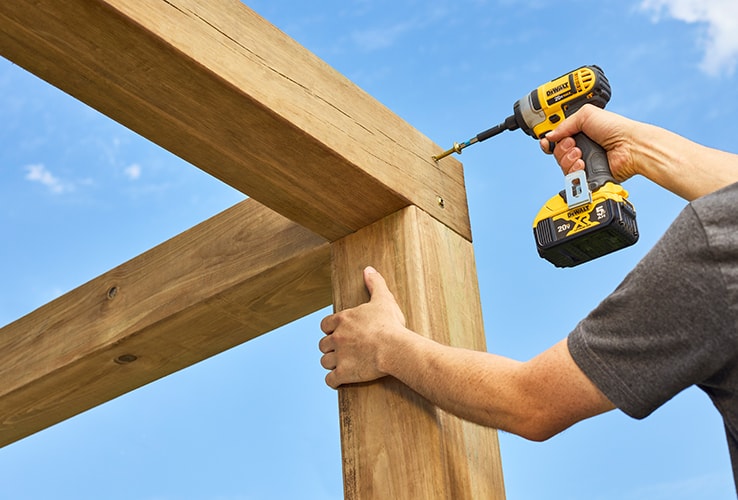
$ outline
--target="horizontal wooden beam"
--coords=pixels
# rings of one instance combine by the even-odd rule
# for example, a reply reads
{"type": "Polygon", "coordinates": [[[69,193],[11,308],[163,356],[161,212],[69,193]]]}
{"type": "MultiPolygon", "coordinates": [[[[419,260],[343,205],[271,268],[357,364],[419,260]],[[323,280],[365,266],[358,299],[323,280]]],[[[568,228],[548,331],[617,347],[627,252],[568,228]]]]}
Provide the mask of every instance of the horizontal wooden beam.
{"type": "Polygon", "coordinates": [[[333,69],[236,0],[64,0],[14,0],[0,3],[0,54],[283,215],[332,241],[340,238],[411,204],[419,207],[469,240],[471,236],[461,164],[449,157],[436,164],[431,158],[440,148],[333,69]]]}
{"type": "Polygon", "coordinates": [[[328,242],[252,200],[247,200],[89,282],[20,319],[0,329],[0,447],[10,443],[141,386],[313,312],[331,303],[330,250],[328,242]]]}

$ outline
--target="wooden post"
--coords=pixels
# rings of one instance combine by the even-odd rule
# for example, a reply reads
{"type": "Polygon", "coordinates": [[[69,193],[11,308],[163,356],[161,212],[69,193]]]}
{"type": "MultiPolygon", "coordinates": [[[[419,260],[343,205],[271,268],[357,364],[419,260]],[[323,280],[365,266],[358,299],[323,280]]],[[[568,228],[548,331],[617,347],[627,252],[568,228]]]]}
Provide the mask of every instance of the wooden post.
{"type": "MultiPolygon", "coordinates": [[[[437,408],[395,379],[386,378],[376,382],[339,388],[345,497],[349,499],[360,498],[425,499],[504,499],[503,479],[496,431],[463,421],[437,408]]],[[[480,350],[486,349],[472,244],[413,205],[334,243],[332,247],[332,267],[335,310],[340,310],[355,306],[368,300],[361,269],[372,264],[383,274],[406,316],[409,328],[442,343],[480,350]]]]}

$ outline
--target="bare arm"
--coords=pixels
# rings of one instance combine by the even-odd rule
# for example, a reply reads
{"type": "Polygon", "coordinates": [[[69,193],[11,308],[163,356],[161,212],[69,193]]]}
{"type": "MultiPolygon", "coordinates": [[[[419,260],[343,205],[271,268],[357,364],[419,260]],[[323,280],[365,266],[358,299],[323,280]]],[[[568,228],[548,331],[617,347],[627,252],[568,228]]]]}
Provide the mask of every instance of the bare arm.
{"type": "Polygon", "coordinates": [[[492,354],[446,346],[416,334],[405,327],[404,318],[381,276],[369,268],[365,273],[365,280],[371,295],[370,303],[326,317],[320,326],[327,335],[320,342],[322,366],[330,371],[326,378],[328,385],[335,388],[343,384],[369,381],[388,375],[395,377],[436,405],[460,417],[485,425],[505,430],[533,440],[546,439],[580,420],[609,410],[614,407],[580,370],[571,357],[564,340],[528,362],[520,362],[492,354]]]}
{"type": "Polygon", "coordinates": [[[548,153],[550,141],[557,143],[553,153],[565,173],[583,168],[582,155],[571,136],[582,131],[606,150],[612,171],[616,179],[623,181],[637,174],[642,175],[670,191],[690,201],[738,181],[738,155],[733,154],[702,146],[676,134],[656,126],[628,119],[617,114],[587,105],[563,122],[541,142],[542,149],[548,153]]]}

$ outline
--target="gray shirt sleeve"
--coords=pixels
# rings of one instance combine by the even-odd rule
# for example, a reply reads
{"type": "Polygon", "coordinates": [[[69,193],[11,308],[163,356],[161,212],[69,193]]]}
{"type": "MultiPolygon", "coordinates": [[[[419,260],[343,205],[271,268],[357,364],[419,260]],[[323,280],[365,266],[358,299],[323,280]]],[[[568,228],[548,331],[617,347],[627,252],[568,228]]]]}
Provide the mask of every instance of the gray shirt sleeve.
{"type": "Polygon", "coordinates": [[[715,261],[720,258],[710,246],[707,234],[698,213],[692,205],[688,205],[661,239],[609,297],[575,327],[568,339],[569,350],[576,363],[604,394],[619,408],[632,417],[643,418],[682,390],[694,384],[706,383],[734,360],[736,349],[735,323],[728,311],[730,306],[723,273],[715,261]]]}

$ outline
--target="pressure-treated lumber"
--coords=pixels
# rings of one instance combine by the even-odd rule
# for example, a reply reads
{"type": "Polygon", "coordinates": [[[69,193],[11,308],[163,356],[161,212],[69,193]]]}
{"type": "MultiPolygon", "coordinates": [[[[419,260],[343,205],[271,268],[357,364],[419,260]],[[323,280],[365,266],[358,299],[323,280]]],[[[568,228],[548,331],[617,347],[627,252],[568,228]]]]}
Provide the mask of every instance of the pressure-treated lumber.
{"type": "MultiPolygon", "coordinates": [[[[435,407],[395,379],[385,378],[375,382],[339,388],[345,496],[349,499],[380,498],[405,499],[504,499],[503,479],[496,431],[463,421],[435,407]]],[[[332,244],[334,307],[338,310],[359,305],[369,298],[363,282],[362,269],[367,265],[373,265],[383,274],[406,316],[408,327],[439,342],[477,350],[485,350],[485,340],[472,244],[415,207],[409,207],[332,244]]]]}
{"type": "Polygon", "coordinates": [[[440,148],[333,69],[236,0],[17,0],[0,2],[0,54],[292,220],[333,241],[408,205],[415,204],[469,239],[470,233],[461,165],[450,157],[437,164],[430,159],[440,148]]]}
{"type": "Polygon", "coordinates": [[[10,443],[106,401],[313,312],[331,303],[330,250],[328,242],[250,199],[245,201],[76,289],[1,329],[0,339],[0,447],[10,443]]]}
{"type": "MultiPolygon", "coordinates": [[[[343,309],[365,300],[360,268],[371,263],[383,271],[400,299],[411,328],[450,344],[485,349],[462,169],[451,157],[438,165],[429,158],[441,149],[332,69],[235,0],[16,0],[0,3],[0,54],[279,213],[280,217],[251,200],[134,259],[0,330],[0,445],[8,443],[318,309],[330,302],[329,243],[334,240],[332,276],[336,308],[343,309]]],[[[348,498],[503,498],[502,481],[496,432],[458,420],[437,409],[398,382],[388,379],[371,384],[341,389],[339,394],[346,494],[348,498]]]]}

